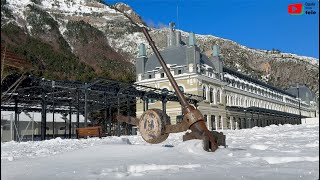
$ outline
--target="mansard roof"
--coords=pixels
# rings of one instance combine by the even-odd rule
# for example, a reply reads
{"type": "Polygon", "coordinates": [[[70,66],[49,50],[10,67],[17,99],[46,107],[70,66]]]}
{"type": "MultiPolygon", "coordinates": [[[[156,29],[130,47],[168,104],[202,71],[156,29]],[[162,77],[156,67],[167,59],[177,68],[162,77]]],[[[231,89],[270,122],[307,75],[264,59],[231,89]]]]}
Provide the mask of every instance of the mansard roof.
{"type": "Polygon", "coordinates": [[[244,79],[257,84],[276,91],[292,97],[295,98],[297,97],[295,95],[290,93],[291,92],[287,92],[279,88],[275,87],[263,82],[253,78],[247,75],[241,73],[230,68],[224,66],[223,69],[223,71],[236,76],[240,78],[244,79]]]}
{"type": "MultiPolygon", "coordinates": [[[[178,66],[180,66],[187,65],[186,58],[187,60],[186,53],[186,49],[191,46],[183,45],[185,46],[173,47],[169,47],[161,51],[160,52],[166,64],[175,64],[178,66]]],[[[152,54],[148,59],[145,66],[145,71],[151,71],[155,69],[155,67],[161,67],[161,66],[155,54],[152,54]]],[[[201,64],[206,64],[210,66],[214,69],[216,69],[215,68],[213,64],[206,55],[202,54],[200,52],[199,48],[195,46],[192,47],[195,47],[195,50],[200,53],[200,61],[201,64]]]]}

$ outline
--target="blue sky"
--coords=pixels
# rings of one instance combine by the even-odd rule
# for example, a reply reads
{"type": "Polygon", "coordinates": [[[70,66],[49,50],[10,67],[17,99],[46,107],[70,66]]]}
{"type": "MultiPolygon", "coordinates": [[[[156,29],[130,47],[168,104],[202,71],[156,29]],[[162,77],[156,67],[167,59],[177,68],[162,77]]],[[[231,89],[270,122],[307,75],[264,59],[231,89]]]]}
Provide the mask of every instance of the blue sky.
{"type": "MultiPolygon", "coordinates": [[[[127,0],[121,0],[125,3],[131,6],[143,19],[148,24],[153,24],[157,26],[166,25],[172,21],[176,22],[177,28],[188,32],[192,31],[198,34],[208,34],[232,40],[248,47],[269,50],[273,48],[278,49],[283,52],[294,53],[299,55],[308,56],[319,58],[319,19],[318,0],[303,1],[285,0],[218,0],[127,0]],[[306,2],[314,2],[317,6],[312,8],[318,14],[314,15],[304,14],[300,16],[288,15],[288,5],[295,3],[304,3],[306,2]]],[[[120,1],[112,0],[107,0],[107,4],[113,4],[120,1]]]]}

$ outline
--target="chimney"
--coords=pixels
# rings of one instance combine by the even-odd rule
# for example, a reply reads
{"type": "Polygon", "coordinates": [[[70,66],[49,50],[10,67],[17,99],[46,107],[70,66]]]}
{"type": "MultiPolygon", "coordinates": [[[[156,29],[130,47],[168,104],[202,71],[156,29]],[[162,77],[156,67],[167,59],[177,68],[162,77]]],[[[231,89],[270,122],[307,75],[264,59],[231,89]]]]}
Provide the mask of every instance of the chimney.
{"type": "Polygon", "coordinates": [[[223,60],[221,56],[220,55],[220,50],[219,46],[215,45],[213,46],[212,47],[212,62],[214,65],[216,69],[216,70],[219,74],[219,77],[222,81],[224,76],[223,73],[223,60]]]}
{"type": "Polygon", "coordinates": [[[192,32],[190,32],[189,35],[189,46],[195,46],[196,45],[196,41],[195,34],[192,32]]]}
{"type": "Polygon", "coordinates": [[[143,79],[145,72],[145,65],[148,59],[146,55],[146,51],[145,44],[141,43],[139,46],[139,50],[138,57],[137,56],[135,67],[136,65],[136,80],[137,82],[143,80],[144,78],[143,79]]]}
{"type": "Polygon", "coordinates": [[[176,46],[176,36],[174,26],[175,28],[175,23],[171,22],[172,23],[169,23],[170,28],[168,38],[168,47],[176,46]]]}
{"type": "Polygon", "coordinates": [[[176,31],[176,46],[179,47],[180,47],[181,43],[181,32],[180,31],[176,31]]]}
{"type": "Polygon", "coordinates": [[[141,43],[139,46],[139,52],[138,57],[141,57],[146,56],[146,51],[145,44],[141,43]]]}
{"type": "Polygon", "coordinates": [[[215,45],[212,47],[212,50],[213,56],[219,56],[220,54],[220,50],[219,46],[215,45]]]}

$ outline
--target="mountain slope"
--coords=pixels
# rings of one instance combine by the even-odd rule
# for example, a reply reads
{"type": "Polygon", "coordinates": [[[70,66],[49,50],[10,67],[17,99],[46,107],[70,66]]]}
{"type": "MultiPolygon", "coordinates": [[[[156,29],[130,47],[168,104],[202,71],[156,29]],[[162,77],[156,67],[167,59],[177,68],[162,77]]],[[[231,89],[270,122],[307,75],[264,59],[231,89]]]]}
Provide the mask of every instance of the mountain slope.
{"type": "MultiPolygon", "coordinates": [[[[63,56],[72,57],[79,63],[90,69],[91,67],[94,71],[85,77],[88,79],[97,75],[120,80],[134,80],[133,66],[137,52],[138,45],[144,42],[147,46],[147,52],[152,53],[150,48],[143,35],[140,31],[139,26],[146,26],[140,16],[129,6],[123,3],[117,3],[111,6],[104,4],[99,1],[91,0],[25,0],[21,1],[13,0],[2,0],[1,25],[1,34],[10,24],[19,27],[28,37],[36,39],[48,45],[52,51],[61,53],[63,56]],[[120,71],[124,73],[118,73],[120,71]]],[[[302,83],[307,85],[317,94],[319,94],[319,74],[318,59],[286,53],[282,53],[277,50],[265,50],[251,49],[229,40],[209,35],[196,35],[198,45],[203,52],[210,56],[211,48],[215,43],[221,47],[221,54],[224,59],[225,65],[282,88],[286,88],[290,85],[296,83],[302,83]]],[[[149,28],[152,37],[159,49],[166,48],[166,36],[168,28],[157,29],[149,28]]],[[[182,31],[182,41],[187,42],[188,33],[182,31]]],[[[45,67],[49,69],[51,65],[44,63],[45,67]]],[[[11,44],[11,41],[5,40],[5,43],[11,44]]],[[[71,66],[76,66],[74,61],[71,66]]],[[[33,56],[38,56],[34,52],[33,56]]],[[[10,35],[7,35],[10,40],[10,35]]]]}

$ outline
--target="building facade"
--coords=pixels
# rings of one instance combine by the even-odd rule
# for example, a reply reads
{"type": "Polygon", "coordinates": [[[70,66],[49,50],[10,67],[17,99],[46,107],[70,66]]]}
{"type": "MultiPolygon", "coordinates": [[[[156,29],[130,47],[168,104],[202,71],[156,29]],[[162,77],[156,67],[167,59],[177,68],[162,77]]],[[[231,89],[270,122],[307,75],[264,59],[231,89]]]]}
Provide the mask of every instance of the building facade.
{"type": "MultiPolygon", "coordinates": [[[[255,126],[263,126],[275,123],[286,123],[299,124],[301,117],[316,117],[318,112],[314,94],[306,90],[304,86],[299,99],[292,92],[294,88],[289,91],[285,91],[267,84],[224,66],[223,61],[220,55],[219,49],[216,45],[212,47],[212,57],[210,58],[200,52],[199,46],[197,48],[195,35],[190,32],[187,45],[181,41],[181,36],[180,32],[171,27],[168,37],[168,46],[160,52],[181,90],[186,93],[202,96],[204,100],[196,106],[202,113],[207,123],[208,128],[213,130],[220,129],[230,129],[249,128],[255,126]],[[303,97],[308,96],[308,101],[303,97]]],[[[136,62],[136,84],[149,86],[166,90],[174,91],[155,55],[147,56],[144,43],[139,45],[139,53],[136,62]]],[[[166,102],[166,112],[169,116],[172,124],[178,123],[181,119],[181,107],[179,103],[173,102],[166,102]]],[[[148,99],[148,108],[162,108],[162,102],[148,99]]],[[[141,115],[145,109],[142,101],[137,101],[137,118],[141,115]]]]}

